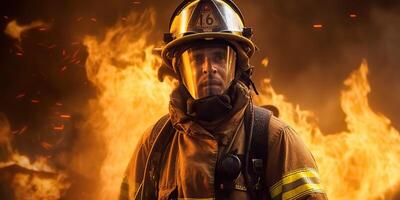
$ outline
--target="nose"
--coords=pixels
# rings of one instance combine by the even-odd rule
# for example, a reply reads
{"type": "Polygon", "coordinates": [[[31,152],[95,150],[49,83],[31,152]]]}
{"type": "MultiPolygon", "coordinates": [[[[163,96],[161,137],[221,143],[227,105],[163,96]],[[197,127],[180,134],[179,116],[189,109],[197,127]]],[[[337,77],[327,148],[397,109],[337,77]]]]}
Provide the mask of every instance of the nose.
{"type": "Polygon", "coordinates": [[[211,61],[208,60],[210,59],[206,59],[206,60],[203,65],[202,70],[203,74],[208,74],[206,73],[213,72],[211,73],[215,74],[217,73],[217,69],[216,68],[211,61]]]}

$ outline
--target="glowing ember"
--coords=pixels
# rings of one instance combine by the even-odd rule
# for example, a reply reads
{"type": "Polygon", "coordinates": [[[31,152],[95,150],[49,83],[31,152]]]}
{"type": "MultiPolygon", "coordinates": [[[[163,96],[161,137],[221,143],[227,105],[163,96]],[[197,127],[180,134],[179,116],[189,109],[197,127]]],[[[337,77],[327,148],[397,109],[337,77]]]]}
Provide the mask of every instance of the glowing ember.
{"type": "Polygon", "coordinates": [[[314,23],[313,28],[318,29],[320,29],[324,26],[321,24],[315,24],[314,23]]]}
{"type": "Polygon", "coordinates": [[[46,142],[42,142],[41,145],[41,146],[47,150],[49,150],[53,148],[53,145],[50,144],[46,142]]]}
{"type": "Polygon", "coordinates": [[[54,125],[53,130],[57,131],[61,131],[64,130],[64,125],[59,125],[61,126],[55,126],[54,125]]]}
{"type": "Polygon", "coordinates": [[[63,114],[59,116],[61,117],[60,118],[66,119],[70,119],[71,117],[71,115],[63,114]]]}
{"type": "Polygon", "coordinates": [[[269,58],[265,57],[267,58],[264,58],[261,62],[261,64],[263,67],[267,67],[269,63],[269,58]]]}
{"type": "Polygon", "coordinates": [[[17,94],[16,99],[19,99],[25,97],[26,94],[24,93],[18,95],[17,94]]]}
{"type": "Polygon", "coordinates": [[[348,16],[351,18],[357,18],[357,14],[356,14],[353,13],[348,16]]]}
{"type": "Polygon", "coordinates": [[[40,100],[34,99],[33,100],[32,98],[31,103],[35,104],[40,103],[40,100]]]}

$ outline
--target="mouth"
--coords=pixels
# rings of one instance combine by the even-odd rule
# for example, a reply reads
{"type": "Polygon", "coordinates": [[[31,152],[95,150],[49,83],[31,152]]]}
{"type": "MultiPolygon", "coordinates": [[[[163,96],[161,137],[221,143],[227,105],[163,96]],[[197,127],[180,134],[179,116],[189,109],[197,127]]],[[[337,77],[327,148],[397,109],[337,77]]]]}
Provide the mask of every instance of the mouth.
{"type": "Polygon", "coordinates": [[[201,82],[200,82],[198,86],[201,88],[214,87],[222,87],[223,85],[223,84],[220,80],[214,79],[209,79],[205,80],[201,82]]]}

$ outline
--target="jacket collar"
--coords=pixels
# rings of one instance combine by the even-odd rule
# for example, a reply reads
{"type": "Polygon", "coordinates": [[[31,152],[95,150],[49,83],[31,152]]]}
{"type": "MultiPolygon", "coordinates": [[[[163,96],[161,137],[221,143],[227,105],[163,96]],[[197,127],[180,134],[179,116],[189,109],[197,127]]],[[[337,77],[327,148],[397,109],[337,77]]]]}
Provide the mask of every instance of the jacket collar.
{"type": "Polygon", "coordinates": [[[232,109],[227,115],[220,119],[211,122],[199,121],[201,120],[196,121],[190,116],[186,112],[187,101],[189,97],[182,88],[178,88],[174,90],[171,94],[169,109],[172,124],[177,131],[196,137],[210,137],[218,139],[221,138],[226,138],[226,136],[230,136],[236,129],[236,127],[240,124],[242,120],[247,106],[250,100],[250,91],[242,82],[238,82],[233,86],[232,99],[232,109]]]}

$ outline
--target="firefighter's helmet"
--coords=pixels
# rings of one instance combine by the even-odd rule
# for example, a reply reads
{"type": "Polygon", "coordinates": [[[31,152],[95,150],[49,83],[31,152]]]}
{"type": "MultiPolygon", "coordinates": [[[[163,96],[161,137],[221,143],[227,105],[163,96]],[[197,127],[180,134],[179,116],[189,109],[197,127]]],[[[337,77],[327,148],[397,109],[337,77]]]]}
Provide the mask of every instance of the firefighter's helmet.
{"type": "MultiPolygon", "coordinates": [[[[164,39],[165,45],[162,49],[161,55],[165,64],[169,67],[173,68],[172,61],[175,55],[175,54],[195,41],[204,40],[222,40],[235,42],[240,45],[240,47],[244,49],[248,57],[251,57],[255,50],[255,44],[250,39],[252,35],[252,29],[245,26],[243,17],[238,7],[230,0],[184,0],[175,11],[170,20],[170,31],[164,35],[164,39]]],[[[176,69],[173,70],[177,73],[176,69]]]]}
{"type": "Polygon", "coordinates": [[[193,98],[197,99],[213,95],[220,95],[230,86],[235,76],[241,73],[236,72],[238,66],[240,71],[249,71],[248,59],[251,57],[255,50],[255,45],[250,39],[252,35],[252,29],[245,27],[243,17],[238,7],[230,0],[186,0],[178,6],[171,19],[169,32],[164,35],[165,46],[162,48],[161,55],[163,59],[164,66],[177,75],[193,98]]]}

